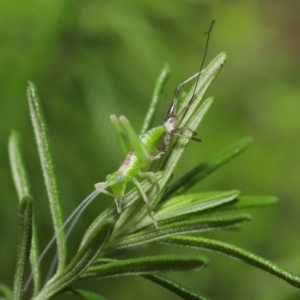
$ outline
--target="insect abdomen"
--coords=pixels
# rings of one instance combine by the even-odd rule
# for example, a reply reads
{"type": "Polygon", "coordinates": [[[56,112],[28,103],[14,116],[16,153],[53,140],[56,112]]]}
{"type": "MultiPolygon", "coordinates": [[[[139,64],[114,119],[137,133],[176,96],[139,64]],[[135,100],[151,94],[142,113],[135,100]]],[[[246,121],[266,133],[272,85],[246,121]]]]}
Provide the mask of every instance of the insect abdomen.
{"type": "Polygon", "coordinates": [[[145,145],[149,152],[155,151],[154,150],[160,141],[163,136],[165,135],[166,131],[166,130],[165,126],[159,126],[154,128],[153,128],[148,131],[144,134],[140,136],[140,138],[143,144],[145,145]]]}

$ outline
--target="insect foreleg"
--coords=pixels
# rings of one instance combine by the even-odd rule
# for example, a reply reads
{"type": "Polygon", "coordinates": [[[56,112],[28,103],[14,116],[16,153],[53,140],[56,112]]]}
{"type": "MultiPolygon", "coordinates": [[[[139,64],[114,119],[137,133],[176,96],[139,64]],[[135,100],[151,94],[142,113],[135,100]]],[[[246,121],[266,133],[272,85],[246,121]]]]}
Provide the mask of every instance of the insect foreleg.
{"type": "Polygon", "coordinates": [[[146,206],[147,212],[152,221],[152,222],[157,229],[158,229],[158,227],[157,223],[152,214],[150,206],[149,201],[143,189],[143,188],[136,178],[133,178],[132,182],[136,185],[138,189],[141,194],[146,206]]]}
{"type": "Polygon", "coordinates": [[[188,83],[197,77],[202,71],[200,72],[198,72],[187,79],[178,85],[175,90],[174,98],[177,98],[181,87],[188,83]]]}
{"type": "Polygon", "coordinates": [[[170,117],[171,116],[175,116],[177,113],[177,107],[178,97],[181,87],[188,83],[199,75],[201,72],[197,72],[197,73],[193,75],[181,83],[176,87],[174,95],[174,99],[166,115],[166,119],[170,117]]]}

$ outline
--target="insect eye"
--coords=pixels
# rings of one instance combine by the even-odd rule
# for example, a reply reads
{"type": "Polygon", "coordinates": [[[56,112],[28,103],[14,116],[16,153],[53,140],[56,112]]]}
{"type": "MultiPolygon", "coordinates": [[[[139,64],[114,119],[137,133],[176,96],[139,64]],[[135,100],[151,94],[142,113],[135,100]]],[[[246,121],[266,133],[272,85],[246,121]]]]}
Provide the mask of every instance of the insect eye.
{"type": "Polygon", "coordinates": [[[123,175],[118,175],[116,178],[118,182],[124,181],[123,180],[123,175]]]}

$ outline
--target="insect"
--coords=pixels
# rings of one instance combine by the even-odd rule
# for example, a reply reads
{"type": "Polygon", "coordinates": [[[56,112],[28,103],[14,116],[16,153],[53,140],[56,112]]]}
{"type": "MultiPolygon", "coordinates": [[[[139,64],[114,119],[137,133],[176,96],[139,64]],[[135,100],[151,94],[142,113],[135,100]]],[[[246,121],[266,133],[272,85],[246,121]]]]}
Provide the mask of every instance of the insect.
{"type": "Polygon", "coordinates": [[[110,115],[110,119],[116,131],[120,148],[129,151],[124,161],[118,170],[107,177],[107,181],[94,184],[96,189],[101,189],[104,194],[114,197],[119,214],[122,209],[122,201],[124,197],[126,186],[129,182],[133,182],[138,189],[146,205],[148,214],[157,229],[157,223],[152,214],[148,198],[136,177],[145,177],[153,181],[156,186],[157,193],[160,190],[159,185],[154,172],[143,172],[140,170],[150,165],[151,161],[159,159],[169,148],[174,136],[182,136],[197,141],[202,141],[194,136],[198,134],[187,127],[179,127],[189,108],[200,92],[197,88],[197,84],[199,80],[207,52],[208,43],[210,34],[214,21],[212,21],[208,32],[208,36],[205,49],[205,52],[199,72],[195,74],[183,82],[176,88],[173,102],[168,110],[164,121],[162,125],[151,129],[139,137],[126,117],[122,116],[118,118],[114,115],[110,115]],[[190,100],[178,115],[176,115],[179,91],[182,86],[194,79],[197,78],[194,90],[190,100]],[[184,130],[189,131],[193,136],[180,134],[184,130]],[[156,155],[152,155],[156,147],[160,152],[156,155]],[[109,186],[112,192],[105,190],[109,186]]]}
{"type": "Polygon", "coordinates": [[[96,189],[101,188],[103,193],[115,198],[118,213],[122,212],[122,201],[124,197],[126,186],[128,182],[133,182],[140,192],[146,205],[148,214],[157,229],[157,223],[152,214],[147,196],[135,176],[145,177],[153,181],[156,186],[156,191],[159,192],[159,185],[154,172],[142,172],[141,170],[149,165],[151,161],[159,159],[169,148],[174,136],[183,136],[199,142],[201,140],[195,137],[197,133],[187,127],[179,127],[189,108],[200,92],[197,88],[197,84],[199,80],[207,52],[207,48],[210,34],[214,21],[212,21],[208,33],[208,37],[206,42],[205,53],[201,64],[200,71],[183,82],[176,88],[173,102],[168,110],[164,121],[162,125],[151,129],[139,137],[125,116],[118,118],[114,115],[110,115],[110,119],[116,131],[120,148],[129,151],[124,161],[118,170],[112,174],[108,176],[106,181],[94,184],[96,189]],[[191,98],[187,104],[178,115],[176,115],[179,91],[182,86],[194,79],[197,78],[194,90],[191,98]],[[180,134],[184,129],[192,133],[192,136],[187,136],[180,134]],[[152,154],[156,147],[160,152],[154,156],[152,154]],[[112,193],[103,188],[109,186],[112,191],[112,193]]]}

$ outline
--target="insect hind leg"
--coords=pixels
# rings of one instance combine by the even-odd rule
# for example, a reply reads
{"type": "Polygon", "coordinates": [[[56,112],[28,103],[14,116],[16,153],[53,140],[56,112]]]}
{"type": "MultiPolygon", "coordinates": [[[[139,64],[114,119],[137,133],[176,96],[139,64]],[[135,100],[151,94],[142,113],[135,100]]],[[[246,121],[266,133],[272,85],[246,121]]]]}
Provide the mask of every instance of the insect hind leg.
{"type": "Polygon", "coordinates": [[[141,185],[136,178],[133,178],[133,182],[137,187],[140,193],[141,194],[146,206],[147,212],[149,217],[151,218],[152,222],[157,229],[158,229],[158,227],[157,222],[153,216],[152,212],[151,211],[150,204],[148,198],[143,189],[141,185]]]}
{"type": "Polygon", "coordinates": [[[166,117],[165,115],[165,120],[172,116],[174,117],[176,116],[177,108],[178,97],[181,87],[185,85],[197,77],[202,72],[200,71],[190,77],[181,83],[176,87],[174,95],[174,99],[170,107],[167,112],[166,117]]]}
{"type": "Polygon", "coordinates": [[[138,175],[141,177],[146,178],[150,180],[155,184],[156,188],[156,193],[159,193],[160,189],[160,187],[158,181],[158,180],[155,173],[150,171],[148,172],[140,172],[138,175]]]}

